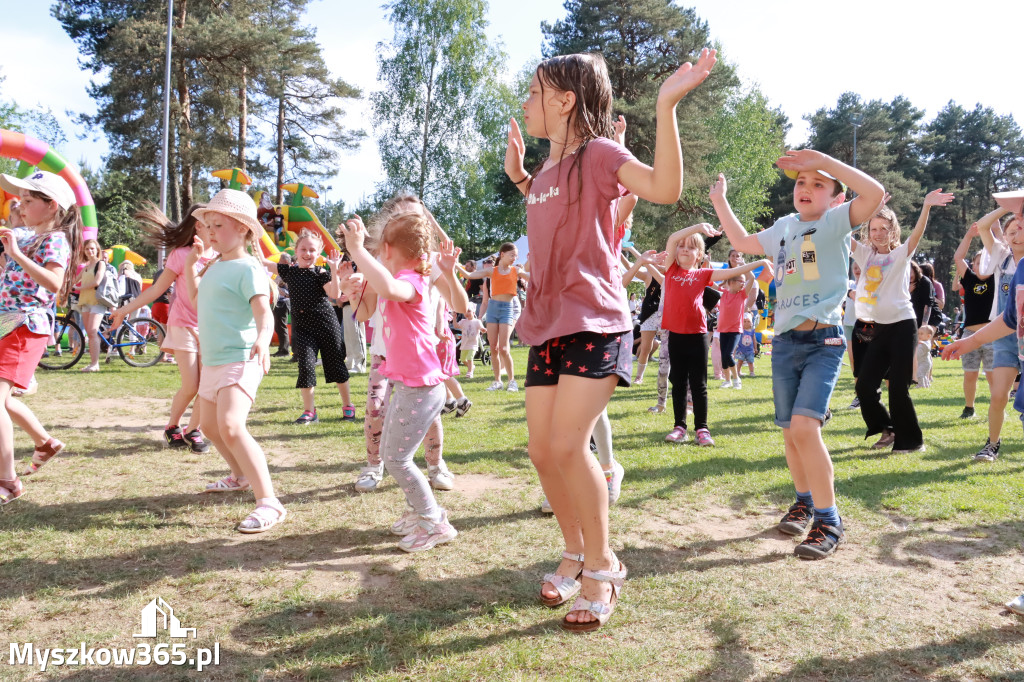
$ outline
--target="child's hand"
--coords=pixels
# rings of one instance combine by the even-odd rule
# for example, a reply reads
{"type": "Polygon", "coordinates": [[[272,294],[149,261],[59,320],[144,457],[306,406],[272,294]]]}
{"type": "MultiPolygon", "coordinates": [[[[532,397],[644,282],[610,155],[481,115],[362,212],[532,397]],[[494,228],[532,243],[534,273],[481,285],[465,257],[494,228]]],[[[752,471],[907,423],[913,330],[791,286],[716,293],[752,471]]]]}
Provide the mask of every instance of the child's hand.
{"type": "Polygon", "coordinates": [[[815,150],[809,149],[801,150],[788,150],[785,156],[781,157],[776,163],[777,167],[783,170],[791,170],[799,172],[804,171],[817,171],[821,169],[828,157],[824,154],[815,150]]]}
{"type": "Polygon", "coordinates": [[[664,268],[668,260],[668,251],[662,251],[656,255],[653,261],[653,264],[664,268]]]}
{"type": "Polygon", "coordinates": [[[19,247],[13,231],[9,228],[0,229],[0,243],[2,243],[6,254],[13,260],[17,260],[17,256],[21,255],[20,247],[19,247]]]}
{"type": "Polygon", "coordinates": [[[111,324],[110,328],[115,330],[120,328],[128,313],[124,308],[117,308],[110,313],[111,317],[111,324]]]}
{"type": "Polygon", "coordinates": [[[762,275],[766,272],[769,277],[774,277],[774,269],[772,261],[768,259],[762,259],[760,262],[763,268],[762,275]]]}
{"type": "Polygon", "coordinates": [[[700,228],[696,232],[703,235],[712,237],[715,236],[719,236],[721,232],[714,229],[713,226],[707,223],[700,223],[694,226],[700,228]]]}
{"type": "Polygon", "coordinates": [[[339,227],[339,232],[344,234],[346,248],[350,254],[362,248],[366,237],[366,229],[360,217],[356,215],[351,219],[347,221],[339,227]]]}
{"type": "Polygon", "coordinates": [[[642,264],[646,265],[655,263],[659,255],[656,250],[648,250],[640,255],[639,260],[642,264]]]}
{"type": "Polygon", "coordinates": [[[195,266],[198,261],[203,255],[205,253],[206,247],[200,236],[197,233],[194,237],[193,246],[188,255],[186,261],[186,263],[190,268],[195,266]]]}
{"type": "Polygon", "coordinates": [[[454,271],[455,266],[458,262],[458,258],[461,253],[461,249],[454,246],[454,243],[449,239],[441,239],[439,246],[439,255],[438,264],[444,271],[454,271]]]}
{"type": "Polygon", "coordinates": [[[717,198],[725,198],[727,193],[727,182],[724,174],[720,173],[716,181],[712,185],[709,192],[709,198],[712,202],[717,198]]]}
{"type": "Polygon", "coordinates": [[[613,136],[614,141],[623,146],[625,146],[625,134],[627,126],[625,117],[620,114],[618,118],[612,122],[614,131],[613,136]]]}
{"type": "Polygon", "coordinates": [[[332,273],[338,269],[342,261],[341,253],[335,249],[331,249],[324,261],[330,266],[330,269],[332,273]]]}
{"type": "Polygon", "coordinates": [[[357,299],[362,292],[365,282],[365,277],[360,273],[353,272],[341,282],[341,289],[345,296],[351,299],[357,299]]]}
{"type": "Polygon", "coordinates": [[[508,143],[505,155],[504,168],[510,180],[514,182],[525,178],[527,174],[524,168],[525,145],[523,137],[517,122],[515,118],[511,118],[508,136],[508,143]]]}
{"type": "Polygon", "coordinates": [[[979,236],[978,226],[976,222],[971,224],[966,233],[967,236],[973,239],[979,236]]]}
{"type": "Polygon", "coordinates": [[[706,79],[717,60],[716,50],[704,48],[695,63],[685,63],[663,83],[659,91],[658,102],[674,106],[684,97],[706,79]]]}
{"type": "MultiPolygon", "coordinates": [[[[924,201],[924,206],[946,206],[954,199],[954,195],[951,193],[942,193],[941,187],[927,194],[924,201]]],[[[976,234],[976,224],[974,227],[976,234]]]]}
{"type": "Polygon", "coordinates": [[[268,344],[267,340],[262,339],[258,336],[256,341],[251,348],[249,359],[257,359],[260,365],[263,370],[264,374],[268,374],[271,366],[268,344]]]}
{"type": "Polygon", "coordinates": [[[960,339],[951,343],[943,348],[941,352],[941,356],[943,360],[954,360],[958,359],[975,349],[968,347],[970,339],[960,339]]]}

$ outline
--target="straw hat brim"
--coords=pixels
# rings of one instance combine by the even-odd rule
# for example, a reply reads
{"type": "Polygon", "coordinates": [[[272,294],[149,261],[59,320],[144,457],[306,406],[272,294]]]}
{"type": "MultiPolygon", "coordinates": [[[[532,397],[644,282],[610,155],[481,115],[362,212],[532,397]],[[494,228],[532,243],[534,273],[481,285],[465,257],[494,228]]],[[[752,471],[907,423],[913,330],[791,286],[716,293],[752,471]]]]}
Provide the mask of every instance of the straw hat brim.
{"type": "Polygon", "coordinates": [[[245,225],[252,230],[257,239],[264,232],[264,228],[255,217],[245,213],[223,209],[213,208],[205,208],[194,211],[193,215],[199,220],[205,223],[207,214],[212,213],[216,213],[230,217],[245,225]]]}

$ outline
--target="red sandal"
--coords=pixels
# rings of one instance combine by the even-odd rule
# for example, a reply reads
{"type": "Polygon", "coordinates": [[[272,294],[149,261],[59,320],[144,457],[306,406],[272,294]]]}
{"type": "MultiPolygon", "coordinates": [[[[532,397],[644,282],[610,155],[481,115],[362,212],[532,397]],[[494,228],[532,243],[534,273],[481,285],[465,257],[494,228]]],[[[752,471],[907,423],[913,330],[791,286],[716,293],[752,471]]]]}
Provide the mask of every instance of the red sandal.
{"type": "Polygon", "coordinates": [[[24,494],[25,488],[19,478],[16,477],[12,480],[4,480],[0,479],[0,506],[5,505],[24,494]]]}
{"type": "Polygon", "coordinates": [[[42,445],[36,447],[33,453],[32,461],[28,468],[22,474],[26,476],[36,473],[42,466],[65,448],[65,444],[58,440],[51,437],[42,445]]]}

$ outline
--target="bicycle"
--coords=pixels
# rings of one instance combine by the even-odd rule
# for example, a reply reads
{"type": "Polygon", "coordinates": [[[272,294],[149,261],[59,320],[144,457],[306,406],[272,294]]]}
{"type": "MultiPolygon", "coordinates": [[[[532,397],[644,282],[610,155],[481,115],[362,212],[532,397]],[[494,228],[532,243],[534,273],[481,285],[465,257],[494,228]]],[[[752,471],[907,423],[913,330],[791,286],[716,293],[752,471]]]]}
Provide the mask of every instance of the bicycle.
{"type": "MultiPolygon", "coordinates": [[[[165,354],[160,349],[165,336],[165,329],[159,322],[147,317],[138,317],[124,320],[115,333],[110,330],[110,313],[104,316],[99,332],[100,342],[107,348],[106,363],[110,362],[115,348],[122,361],[133,367],[151,367],[160,362],[165,354]]],[[[38,365],[47,370],[68,369],[76,364],[84,353],[86,346],[85,336],[81,328],[73,318],[72,312],[68,311],[55,319],[53,339],[54,343],[47,346],[47,350],[38,365]]]]}

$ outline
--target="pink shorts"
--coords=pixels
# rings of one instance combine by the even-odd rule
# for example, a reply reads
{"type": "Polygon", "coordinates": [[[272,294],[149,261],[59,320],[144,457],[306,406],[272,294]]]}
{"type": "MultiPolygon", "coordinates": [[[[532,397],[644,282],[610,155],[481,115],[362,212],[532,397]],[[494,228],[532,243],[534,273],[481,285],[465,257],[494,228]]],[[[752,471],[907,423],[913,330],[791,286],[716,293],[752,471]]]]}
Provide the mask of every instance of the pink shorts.
{"type": "Polygon", "coordinates": [[[219,391],[230,386],[238,385],[249,398],[254,401],[259,386],[264,375],[263,369],[257,359],[214,366],[202,366],[198,396],[205,400],[215,402],[219,391]]]}
{"type": "Polygon", "coordinates": [[[6,379],[19,388],[24,389],[28,387],[39,361],[46,349],[50,336],[46,335],[35,334],[29,330],[27,324],[23,324],[17,329],[0,339],[0,379],[6,379]]]}
{"type": "Polygon", "coordinates": [[[179,326],[172,326],[168,325],[166,328],[166,335],[160,349],[165,352],[181,351],[199,354],[200,352],[197,330],[191,328],[179,326]]]}

